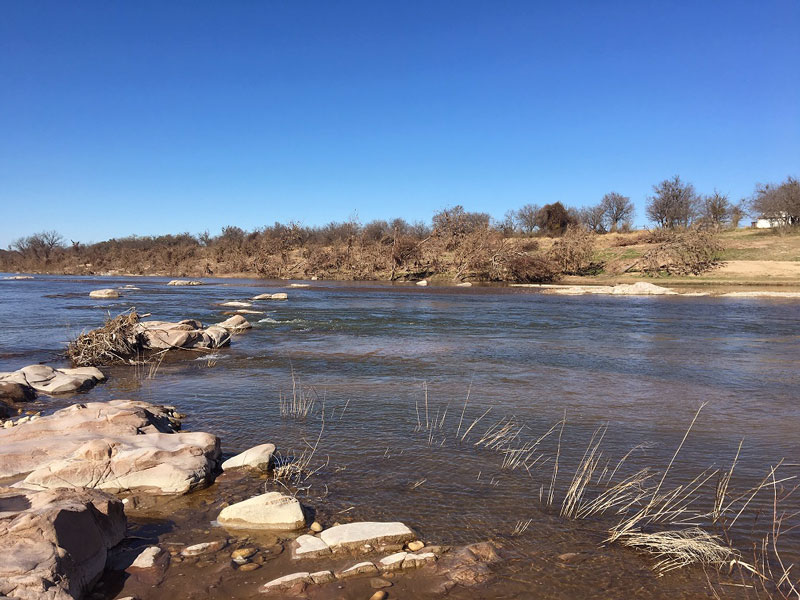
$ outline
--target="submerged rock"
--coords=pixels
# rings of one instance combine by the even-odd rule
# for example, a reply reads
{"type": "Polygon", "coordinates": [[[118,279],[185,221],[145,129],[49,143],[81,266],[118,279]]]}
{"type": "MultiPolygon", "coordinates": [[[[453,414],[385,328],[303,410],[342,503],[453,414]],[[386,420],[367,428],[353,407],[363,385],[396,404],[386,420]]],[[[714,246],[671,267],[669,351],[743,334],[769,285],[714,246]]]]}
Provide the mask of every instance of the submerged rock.
{"type": "Polygon", "coordinates": [[[678,293],[669,288],[658,286],[648,282],[637,282],[633,284],[621,284],[613,286],[587,285],[565,286],[542,286],[547,293],[562,295],[580,295],[589,294],[645,296],[648,295],[677,295],[678,293]]]}
{"type": "Polygon", "coordinates": [[[64,489],[36,492],[0,487],[0,594],[22,599],[68,600],[79,598],[93,586],[104,570],[108,551],[125,537],[126,522],[121,501],[101,491],[81,489],[64,489]]]}
{"type": "Polygon", "coordinates": [[[305,518],[300,504],[296,498],[276,492],[269,492],[223,508],[217,519],[220,524],[229,529],[258,529],[281,530],[295,530],[305,527],[305,518]]]}
{"type": "Polygon", "coordinates": [[[211,480],[220,456],[219,440],[216,436],[202,432],[176,433],[170,423],[170,414],[164,409],[144,402],[116,400],[108,402],[74,405],[18,427],[0,430],[0,478],[27,475],[17,486],[29,489],[47,489],[61,487],[85,487],[117,492],[132,489],[140,489],[157,494],[183,494],[211,480]]]}
{"type": "Polygon", "coordinates": [[[251,448],[235,456],[230,458],[222,463],[222,470],[228,470],[245,467],[263,470],[267,470],[276,448],[274,444],[266,443],[251,448]]]}
{"type": "Polygon", "coordinates": [[[93,298],[106,299],[116,299],[120,297],[120,296],[117,290],[109,288],[105,289],[102,289],[90,291],[89,296],[93,298]]]}
{"type": "Polygon", "coordinates": [[[167,283],[168,286],[196,286],[203,285],[203,281],[193,280],[172,280],[167,283]]]}

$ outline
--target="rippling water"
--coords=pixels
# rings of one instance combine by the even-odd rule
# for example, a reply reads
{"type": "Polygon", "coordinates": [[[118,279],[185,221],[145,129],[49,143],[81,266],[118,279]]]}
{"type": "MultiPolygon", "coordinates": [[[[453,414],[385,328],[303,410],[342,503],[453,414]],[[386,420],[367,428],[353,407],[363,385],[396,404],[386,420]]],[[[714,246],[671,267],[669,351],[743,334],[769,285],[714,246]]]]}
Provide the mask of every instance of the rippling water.
{"type": "MultiPolygon", "coordinates": [[[[735,482],[745,488],[765,475],[768,467],[785,458],[795,472],[800,458],[800,302],[746,298],[549,296],[530,289],[497,287],[444,288],[403,285],[314,282],[310,287],[285,290],[285,283],[248,280],[216,280],[202,287],[166,287],[166,279],[42,277],[29,281],[0,281],[0,372],[40,361],[63,362],[59,355],[69,338],[130,307],[159,319],[197,318],[208,324],[224,319],[222,302],[246,300],[266,291],[289,291],[289,301],[255,301],[247,317],[255,326],[213,357],[188,355],[163,362],[153,380],[131,368],[112,367],[109,382],[85,394],[86,399],[128,397],[175,405],[190,415],[183,426],[218,433],[227,454],[270,440],[289,455],[320,439],[316,457],[328,465],[312,478],[307,500],[324,516],[348,509],[359,518],[389,518],[408,522],[432,540],[455,544],[509,534],[519,519],[534,519],[528,533],[507,543],[538,552],[567,552],[571,547],[596,548],[608,523],[570,523],[539,503],[540,493],[547,494],[559,436],[553,434],[542,443],[543,462],[530,470],[502,471],[500,454],[473,445],[500,418],[515,417],[521,428],[518,440],[536,439],[566,415],[561,447],[561,486],[566,486],[595,429],[607,425],[602,447],[604,460],[615,462],[637,445],[625,468],[665,467],[701,403],[707,403],[670,473],[670,481],[689,480],[710,465],[728,467],[744,438],[735,482]],[[302,422],[280,419],[279,396],[291,392],[292,380],[317,398],[313,416],[302,422]],[[135,285],[118,300],[89,299],[90,289],[135,285]],[[489,409],[463,442],[458,435],[489,409]]],[[[554,575],[543,597],[573,597],[585,575],[580,569],[554,575]]],[[[618,578],[640,578],[644,561],[632,552],[616,552],[618,578]]],[[[669,598],[693,587],[678,575],[658,584],[669,598]]],[[[38,402],[51,409],[74,398],[38,402]]],[[[797,551],[800,536],[787,539],[797,551]]]]}

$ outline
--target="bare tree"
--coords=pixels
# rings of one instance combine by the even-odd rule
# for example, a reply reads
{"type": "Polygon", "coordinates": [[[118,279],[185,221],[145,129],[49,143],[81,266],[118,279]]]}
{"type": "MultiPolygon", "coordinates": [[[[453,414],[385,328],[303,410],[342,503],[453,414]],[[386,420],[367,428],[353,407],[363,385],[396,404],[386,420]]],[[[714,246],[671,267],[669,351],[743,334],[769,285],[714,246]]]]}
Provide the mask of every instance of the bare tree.
{"type": "Polygon", "coordinates": [[[800,180],[790,176],[786,181],[780,184],[759,184],[751,201],[752,210],[759,215],[779,222],[785,225],[800,224],[800,180]]]}
{"type": "Polygon", "coordinates": [[[611,192],[604,195],[600,205],[604,212],[606,226],[609,231],[614,232],[618,231],[623,224],[631,221],[635,211],[634,206],[629,197],[623,195],[616,192],[611,192]]]}
{"type": "Polygon", "coordinates": [[[537,224],[537,218],[540,208],[537,204],[526,204],[515,212],[514,217],[517,228],[524,234],[532,234],[536,230],[537,224]]]}
{"type": "Polygon", "coordinates": [[[737,229],[742,218],[746,217],[748,213],[748,205],[747,200],[743,199],[737,203],[731,205],[730,212],[730,224],[733,229],[737,229]]]}
{"type": "Polygon", "coordinates": [[[22,255],[47,262],[50,258],[54,249],[63,247],[65,240],[56,230],[51,230],[37,233],[27,237],[20,238],[12,243],[11,248],[16,250],[22,254],[22,255]]]}
{"type": "Polygon", "coordinates": [[[724,195],[715,190],[713,194],[703,197],[701,205],[701,209],[702,219],[705,224],[718,229],[730,219],[732,208],[727,195],[724,195]]]}
{"type": "Polygon", "coordinates": [[[664,228],[687,227],[692,223],[697,213],[698,197],[692,184],[681,182],[680,177],[676,175],[672,178],[663,181],[653,187],[654,195],[648,198],[648,202],[646,210],[649,219],[664,228]]]}
{"type": "Polygon", "coordinates": [[[579,209],[579,221],[585,228],[596,233],[602,234],[607,232],[606,225],[606,212],[602,204],[586,207],[579,209]]]}
{"type": "Polygon", "coordinates": [[[513,236],[516,230],[515,218],[515,211],[509,210],[504,215],[503,219],[494,223],[494,227],[505,237],[509,237],[513,236]]]}

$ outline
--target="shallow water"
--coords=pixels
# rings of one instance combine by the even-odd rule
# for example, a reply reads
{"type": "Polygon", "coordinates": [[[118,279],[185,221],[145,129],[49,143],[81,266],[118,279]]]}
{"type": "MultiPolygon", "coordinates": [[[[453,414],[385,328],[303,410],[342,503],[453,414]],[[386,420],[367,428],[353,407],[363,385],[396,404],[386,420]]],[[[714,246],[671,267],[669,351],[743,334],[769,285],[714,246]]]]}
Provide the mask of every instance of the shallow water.
{"type": "MultiPolygon", "coordinates": [[[[756,483],[784,457],[788,476],[796,473],[800,455],[800,302],[749,298],[549,296],[530,289],[481,286],[466,288],[315,282],[309,288],[285,289],[285,282],[221,279],[200,287],[167,287],[161,278],[38,277],[30,281],[0,281],[0,372],[40,361],[57,362],[67,339],[132,306],[156,319],[197,318],[208,324],[224,319],[222,302],[244,300],[268,291],[288,291],[289,301],[255,301],[247,318],[255,327],[212,357],[187,353],[163,362],[153,379],[131,367],[111,367],[109,382],[75,398],[37,401],[37,407],[55,408],[69,401],[126,397],[173,405],[188,415],[184,428],[218,433],[227,455],[270,440],[286,455],[296,455],[319,438],[314,464],[327,465],[309,479],[304,501],[326,524],[349,518],[402,520],[419,531],[424,539],[449,545],[499,538],[517,557],[503,581],[472,597],[526,597],[526,586],[536,585],[537,597],[566,598],[638,593],[666,597],[704,596],[705,576],[692,570],[655,579],[649,559],[624,548],[598,549],[613,517],[574,522],[557,517],[558,509],[544,505],[558,452],[557,505],[594,431],[607,426],[601,450],[611,466],[637,445],[622,468],[626,474],[648,465],[662,470],[669,462],[699,406],[706,404],[669,474],[667,485],[689,481],[709,466],[728,467],[744,439],[734,481],[742,490],[756,483]],[[567,414],[559,451],[557,431],[541,443],[542,460],[531,469],[501,470],[502,454],[474,445],[498,419],[515,417],[521,442],[537,439],[567,414]],[[280,418],[279,396],[291,393],[293,375],[297,385],[316,397],[313,414],[302,422],[280,418]],[[128,284],[140,289],[122,291],[120,300],[90,300],[88,290],[128,284]],[[554,557],[577,549],[584,558],[579,565],[562,566],[554,557]],[[534,519],[523,536],[510,536],[518,520],[534,519]],[[459,437],[489,408],[463,441],[459,437]]],[[[263,490],[263,482],[226,482],[225,477],[196,497],[212,508],[200,525],[190,514],[170,518],[170,530],[202,535],[213,518],[214,505],[263,490]]],[[[255,589],[227,578],[212,596],[248,596],[255,589]]],[[[735,540],[744,547],[756,536],[744,518],[735,540]]],[[[782,540],[797,561],[800,534],[794,532],[782,540]]],[[[146,597],[170,597],[170,578],[146,597]]],[[[750,507],[771,510],[767,496],[758,496],[750,507]]],[[[265,569],[250,573],[248,581],[263,583],[265,569]]],[[[796,499],[788,499],[786,509],[799,508],[796,499]]]]}

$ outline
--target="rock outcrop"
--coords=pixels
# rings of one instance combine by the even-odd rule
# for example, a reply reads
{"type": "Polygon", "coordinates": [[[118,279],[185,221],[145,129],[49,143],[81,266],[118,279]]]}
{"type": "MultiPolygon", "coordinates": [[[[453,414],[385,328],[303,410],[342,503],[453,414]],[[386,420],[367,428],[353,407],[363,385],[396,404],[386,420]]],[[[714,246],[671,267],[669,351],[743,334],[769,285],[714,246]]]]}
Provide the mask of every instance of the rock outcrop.
{"type": "Polygon", "coordinates": [[[0,487],[0,595],[25,600],[66,600],[79,598],[89,590],[102,573],[106,563],[108,550],[120,542],[125,535],[126,523],[121,501],[101,491],[78,489],[64,489],[36,492],[0,487]]]}
{"type": "Polygon", "coordinates": [[[200,321],[191,319],[176,322],[158,321],[139,321],[135,327],[135,333],[141,335],[143,345],[145,350],[184,349],[213,349],[226,346],[231,342],[231,334],[253,327],[245,318],[239,315],[235,315],[222,322],[205,328],[200,321]]]}
{"type": "Polygon", "coordinates": [[[115,400],[110,402],[73,405],[48,416],[0,431],[0,478],[25,477],[15,485],[28,489],[48,489],[60,487],[85,487],[117,492],[133,489],[148,491],[157,494],[182,494],[206,483],[212,478],[220,457],[219,438],[203,432],[177,433],[174,426],[177,422],[168,410],[144,402],[115,400]]]}
{"type": "Polygon", "coordinates": [[[69,393],[91,388],[99,382],[105,381],[106,377],[99,369],[92,367],[54,369],[45,365],[31,365],[13,372],[0,372],[0,399],[5,398],[16,401],[23,401],[30,398],[38,392],[50,395],[69,393]]]}

